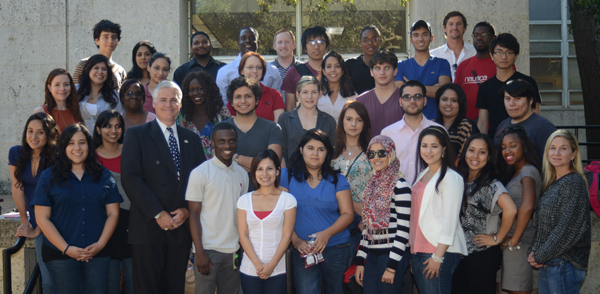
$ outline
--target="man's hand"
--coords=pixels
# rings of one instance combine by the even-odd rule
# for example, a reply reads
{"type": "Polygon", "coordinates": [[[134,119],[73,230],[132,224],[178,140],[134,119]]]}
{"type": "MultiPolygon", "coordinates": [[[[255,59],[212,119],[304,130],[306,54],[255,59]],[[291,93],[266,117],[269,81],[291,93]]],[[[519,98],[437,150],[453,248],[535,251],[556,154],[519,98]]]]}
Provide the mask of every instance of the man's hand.
{"type": "Polygon", "coordinates": [[[188,210],[185,208],[179,208],[174,211],[171,212],[172,218],[175,228],[179,227],[180,226],[186,221],[189,216],[188,210]]]}
{"type": "Polygon", "coordinates": [[[211,260],[210,259],[204,251],[198,251],[197,249],[196,256],[196,263],[197,269],[202,275],[206,276],[210,275],[210,268],[214,268],[214,267],[211,260]]]}

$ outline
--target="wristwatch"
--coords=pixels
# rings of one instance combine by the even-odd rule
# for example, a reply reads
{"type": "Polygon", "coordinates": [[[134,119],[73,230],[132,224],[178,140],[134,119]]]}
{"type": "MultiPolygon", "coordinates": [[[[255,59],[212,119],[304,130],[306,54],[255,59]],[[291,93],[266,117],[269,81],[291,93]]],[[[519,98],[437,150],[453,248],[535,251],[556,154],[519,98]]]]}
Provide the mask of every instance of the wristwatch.
{"type": "Polygon", "coordinates": [[[161,217],[161,216],[163,212],[162,210],[161,212],[160,212],[153,218],[158,219],[161,217]]]}

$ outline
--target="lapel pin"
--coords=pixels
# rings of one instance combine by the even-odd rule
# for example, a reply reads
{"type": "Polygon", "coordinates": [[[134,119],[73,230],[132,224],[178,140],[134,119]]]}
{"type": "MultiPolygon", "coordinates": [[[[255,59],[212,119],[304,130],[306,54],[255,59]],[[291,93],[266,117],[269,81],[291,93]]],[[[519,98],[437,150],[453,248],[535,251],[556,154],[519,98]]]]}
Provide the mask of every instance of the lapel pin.
{"type": "Polygon", "coordinates": [[[188,143],[188,140],[184,140],[184,143],[188,143]]]}

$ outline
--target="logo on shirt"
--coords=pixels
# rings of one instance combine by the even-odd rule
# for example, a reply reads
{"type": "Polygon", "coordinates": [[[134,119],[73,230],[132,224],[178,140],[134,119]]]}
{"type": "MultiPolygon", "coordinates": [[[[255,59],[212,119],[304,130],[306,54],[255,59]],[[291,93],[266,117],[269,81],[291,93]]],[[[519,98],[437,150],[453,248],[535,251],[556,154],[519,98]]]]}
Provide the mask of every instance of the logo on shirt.
{"type": "Polygon", "coordinates": [[[264,104],[269,105],[272,103],[269,101],[268,101],[264,104]]]}
{"type": "Polygon", "coordinates": [[[487,75],[483,76],[478,76],[476,77],[472,76],[468,76],[464,78],[464,84],[480,84],[484,82],[488,79],[487,75]]]}
{"type": "Polygon", "coordinates": [[[434,75],[437,73],[434,71],[432,71],[431,74],[434,75]]]}
{"type": "Polygon", "coordinates": [[[239,183],[240,187],[243,187],[242,183],[239,183]]]}

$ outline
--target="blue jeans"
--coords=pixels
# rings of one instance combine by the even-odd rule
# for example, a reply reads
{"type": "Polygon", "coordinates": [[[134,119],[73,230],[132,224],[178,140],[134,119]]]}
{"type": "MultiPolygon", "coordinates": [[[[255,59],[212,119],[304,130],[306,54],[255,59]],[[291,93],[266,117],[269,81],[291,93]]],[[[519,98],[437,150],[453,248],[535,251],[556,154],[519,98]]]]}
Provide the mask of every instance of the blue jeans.
{"type": "Polygon", "coordinates": [[[347,269],[347,265],[349,250],[348,244],[325,247],[322,254],[325,261],[309,268],[305,268],[305,261],[296,249],[292,250],[294,275],[294,282],[296,290],[296,294],[318,294],[322,293],[333,294],[343,294],[343,285],[344,273],[347,269]]]}
{"type": "Polygon", "coordinates": [[[35,250],[40,270],[42,281],[42,288],[44,294],[54,294],[54,285],[48,269],[46,264],[43,260],[42,256],[43,234],[41,234],[34,239],[35,250]]]}
{"type": "Polygon", "coordinates": [[[56,260],[46,263],[53,280],[56,292],[63,294],[78,294],[82,293],[91,294],[106,294],[110,259],[107,255],[106,257],[95,257],[86,262],[78,261],[74,259],[56,260]]]}
{"type": "Polygon", "coordinates": [[[349,255],[348,268],[352,263],[352,262],[356,256],[358,246],[360,242],[362,236],[362,232],[358,229],[358,224],[362,221],[362,217],[355,213],[354,216],[354,221],[351,225],[350,223],[349,229],[351,233],[351,235],[349,238],[349,255]],[[354,235],[352,235],[353,231],[354,230],[355,230],[354,235]]]}
{"type": "Polygon", "coordinates": [[[244,294],[276,294],[280,293],[285,294],[286,292],[286,274],[281,274],[274,276],[272,276],[265,280],[259,278],[255,276],[250,276],[240,272],[241,286],[244,294]]]}
{"type": "Polygon", "coordinates": [[[580,293],[580,287],[586,275],[586,271],[577,268],[567,261],[559,258],[555,258],[545,263],[546,267],[539,268],[538,287],[539,294],[576,294],[580,293]]]}
{"type": "Polygon", "coordinates": [[[120,288],[121,272],[121,268],[123,269],[124,287],[124,294],[133,294],[133,288],[132,265],[132,258],[128,258],[122,260],[114,259],[110,259],[109,271],[108,276],[107,294],[121,294],[120,288]]]}
{"type": "Polygon", "coordinates": [[[384,283],[381,280],[387,266],[389,259],[389,254],[383,254],[379,255],[368,252],[365,260],[363,284],[363,294],[388,294],[401,293],[402,291],[405,270],[410,264],[411,254],[408,247],[407,250],[395,269],[395,274],[393,284],[384,283]]]}
{"type": "Polygon", "coordinates": [[[412,271],[418,288],[421,294],[450,294],[452,287],[452,280],[454,271],[460,262],[461,256],[460,254],[447,252],[444,256],[444,261],[441,265],[439,272],[439,277],[433,277],[433,279],[427,279],[426,275],[423,272],[427,266],[423,263],[430,258],[432,254],[426,253],[420,253],[412,254],[412,271]]]}

